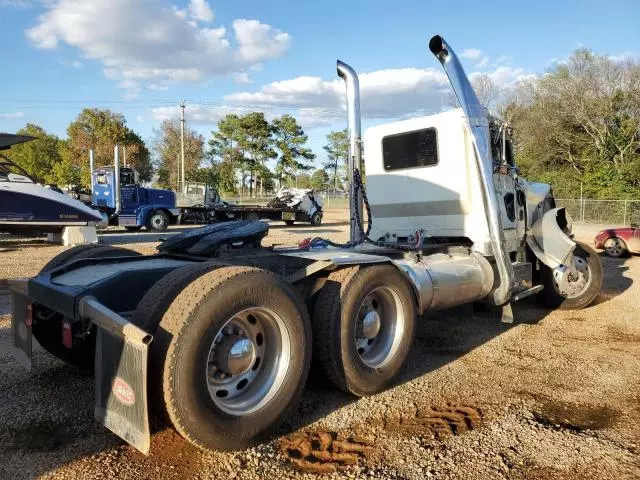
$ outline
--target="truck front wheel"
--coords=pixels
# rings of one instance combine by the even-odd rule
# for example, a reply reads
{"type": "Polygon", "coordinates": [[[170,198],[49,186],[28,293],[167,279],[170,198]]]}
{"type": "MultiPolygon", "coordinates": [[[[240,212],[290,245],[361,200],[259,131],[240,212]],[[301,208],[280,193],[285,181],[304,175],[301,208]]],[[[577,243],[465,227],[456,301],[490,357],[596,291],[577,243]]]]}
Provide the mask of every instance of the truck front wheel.
{"type": "Polygon", "coordinates": [[[314,344],[314,358],[330,381],[340,389],[359,396],[374,394],[386,388],[404,364],[414,340],[416,320],[416,308],[414,296],[410,286],[398,269],[391,265],[377,265],[366,267],[348,267],[331,273],[318,296],[313,318],[314,344]]]}
{"type": "Polygon", "coordinates": [[[585,308],[593,302],[600,292],[603,280],[603,271],[600,257],[588,244],[577,242],[572,259],[576,274],[571,274],[566,286],[561,289],[553,276],[553,271],[545,265],[541,265],[541,278],[544,288],[539,295],[543,303],[550,308],[561,309],[580,309],[585,308]]]}
{"type": "Polygon", "coordinates": [[[229,450],[244,448],[269,436],[297,401],[307,377],[311,354],[311,326],[302,299],[293,288],[270,272],[252,267],[219,266],[191,281],[174,299],[162,317],[151,348],[152,363],[157,370],[150,372],[161,387],[165,411],[177,431],[193,444],[202,448],[229,450]]]}
{"type": "Polygon", "coordinates": [[[169,217],[164,211],[160,210],[156,210],[149,216],[146,225],[147,230],[151,231],[162,232],[166,231],[168,227],[169,223],[169,217]]]}

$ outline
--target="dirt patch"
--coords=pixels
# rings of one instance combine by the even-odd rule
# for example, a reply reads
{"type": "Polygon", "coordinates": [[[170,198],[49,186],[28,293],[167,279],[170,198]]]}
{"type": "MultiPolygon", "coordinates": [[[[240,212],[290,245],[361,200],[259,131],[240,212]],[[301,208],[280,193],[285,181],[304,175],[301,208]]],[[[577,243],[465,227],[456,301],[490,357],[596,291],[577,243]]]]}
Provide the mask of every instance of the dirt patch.
{"type": "Polygon", "coordinates": [[[615,410],[605,406],[580,405],[580,404],[547,399],[533,409],[533,414],[536,421],[545,426],[577,432],[588,430],[596,430],[606,428],[614,424],[620,413],[615,410]]]}
{"type": "Polygon", "coordinates": [[[120,460],[129,464],[133,464],[139,480],[155,480],[193,478],[194,472],[199,472],[202,468],[202,460],[203,452],[183,439],[173,429],[165,429],[153,435],[150,453],[146,456],[129,446],[123,447],[120,460]]]}
{"type": "Polygon", "coordinates": [[[388,430],[410,435],[440,439],[446,438],[452,435],[458,435],[477,428],[483,423],[483,416],[481,410],[473,406],[454,404],[447,404],[443,406],[420,408],[416,410],[414,417],[407,417],[391,418],[385,421],[384,427],[388,430]]]}
{"type": "Polygon", "coordinates": [[[608,338],[612,340],[617,342],[628,343],[640,343],[640,335],[629,333],[617,327],[607,326],[607,334],[608,338]]]}
{"type": "Polygon", "coordinates": [[[13,429],[9,432],[11,439],[8,446],[9,450],[18,450],[26,452],[44,452],[56,450],[66,445],[73,443],[76,439],[76,434],[72,432],[66,425],[47,422],[40,422],[30,424],[20,429],[13,429]]]}
{"type": "Polygon", "coordinates": [[[324,474],[336,472],[342,467],[350,465],[355,465],[365,460],[374,453],[373,442],[368,438],[357,436],[346,436],[333,432],[302,432],[290,435],[280,441],[280,450],[294,467],[301,471],[324,474]]]}

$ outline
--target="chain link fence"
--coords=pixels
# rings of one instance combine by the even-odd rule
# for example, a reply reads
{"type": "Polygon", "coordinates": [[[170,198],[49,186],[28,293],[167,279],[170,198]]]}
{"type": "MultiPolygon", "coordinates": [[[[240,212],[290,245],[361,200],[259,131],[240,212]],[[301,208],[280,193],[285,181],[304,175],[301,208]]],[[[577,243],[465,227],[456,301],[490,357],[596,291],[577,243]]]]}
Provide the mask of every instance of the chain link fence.
{"type": "Polygon", "coordinates": [[[558,207],[565,207],[567,211],[574,221],[586,223],[593,223],[617,225],[621,225],[640,224],[640,200],[606,200],[584,199],[556,199],[556,203],[558,207]]]}

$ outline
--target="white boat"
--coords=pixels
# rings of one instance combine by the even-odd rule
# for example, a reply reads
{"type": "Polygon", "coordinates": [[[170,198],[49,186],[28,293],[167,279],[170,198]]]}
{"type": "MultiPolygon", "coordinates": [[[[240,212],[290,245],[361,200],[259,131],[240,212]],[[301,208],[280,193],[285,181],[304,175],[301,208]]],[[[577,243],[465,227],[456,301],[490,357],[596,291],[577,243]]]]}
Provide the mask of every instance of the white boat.
{"type": "MultiPolygon", "coordinates": [[[[100,213],[72,197],[38,184],[21,168],[0,152],[0,232],[11,233],[53,233],[60,232],[65,226],[84,226],[102,221],[100,213]]],[[[8,150],[11,146],[33,140],[33,137],[0,133],[0,151],[8,150]]]]}

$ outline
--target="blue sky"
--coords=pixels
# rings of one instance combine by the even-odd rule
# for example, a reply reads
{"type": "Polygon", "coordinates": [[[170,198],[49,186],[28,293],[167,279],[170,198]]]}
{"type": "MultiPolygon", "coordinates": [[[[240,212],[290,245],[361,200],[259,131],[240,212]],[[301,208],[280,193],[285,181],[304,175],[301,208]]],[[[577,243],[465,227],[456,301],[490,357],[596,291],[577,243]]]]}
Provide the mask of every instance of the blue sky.
{"type": "Polygon", "coordinates": [[[185,98],[187,123],[208,137],[217,120],[226,113],[262,109],[268,117],[290,112],[301,119],[320,164],[325,135],[332,129],[344,128],[343,87],[334,73],[336,57],[350,63],[361,75],[364,126],[441,109],[446,99],[446,81],[438,64],[427,50],[428,37],[441,33],[463,58],[467,73],[484,72],[504,87],[527,75],[540,74],[581,46],[615,57],[640,56],[640,1],[626,0],[565,2],[540,0],[535,2],[419,1],[344,1],[226,0],[0,0],[0,41],[3,47],[3,67],[0,79],[0,131],[14,131],[31,121],[63,137],[67,126],[84,107],[108,108],[125,114],[128,125],[149,140],[162,119],[178,115],[177,103],[185,98]]]}

